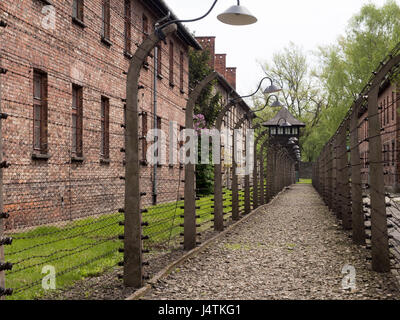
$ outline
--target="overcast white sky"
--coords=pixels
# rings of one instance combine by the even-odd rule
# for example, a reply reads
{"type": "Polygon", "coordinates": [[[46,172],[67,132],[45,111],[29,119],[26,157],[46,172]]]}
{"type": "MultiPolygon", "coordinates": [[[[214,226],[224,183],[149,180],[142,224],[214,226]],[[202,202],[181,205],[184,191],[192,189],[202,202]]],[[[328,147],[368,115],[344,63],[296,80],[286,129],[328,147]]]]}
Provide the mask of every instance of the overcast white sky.
{"type": "MultiPolygon", "coordinates": [[[[218,14],[224,11],[230,6],[236,4],[236,0],[219,0],[215,8],[208,17],[200,21],[185,25],[198,36],[216,36],[216,53],[227,53],[227,67],[237,67],[237,91],[243,95],[248,94],[255,90],[263,73],[257,61],[263,61],[270,60],[274,52],[280,51],[291,41],[299,45],[307,52],[316,50],[319,45],[327,45],[333,43],[339,35],[343,34],[348,21],[352,15],[358,12],[363,5],[371,2],[379,6],[384,4],[386,0],[241,0],[241,4],[249,9],[259,19],[256,24],[248,26],[228,26],[215,19],[218,14]]],[[[212,4],[214,0],[165,0],[171,9],[181,19],[188,19],[198,17],[204,14],[212,4]]]]}

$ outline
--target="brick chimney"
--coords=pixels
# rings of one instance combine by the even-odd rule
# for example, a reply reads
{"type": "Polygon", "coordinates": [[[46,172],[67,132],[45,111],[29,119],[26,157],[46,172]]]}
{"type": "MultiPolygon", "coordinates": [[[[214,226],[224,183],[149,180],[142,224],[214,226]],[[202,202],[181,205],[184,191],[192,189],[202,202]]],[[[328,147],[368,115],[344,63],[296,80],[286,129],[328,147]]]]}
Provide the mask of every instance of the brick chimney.
{"type": "Polygon", "coordinates": [[[215,71],[216,71],[222,75],[222,76],[226,78],[226,54],[216,54],[215,57],[215,71]]]}
{"type": "Polygon", "coordinates": [[[204,50],[208,50],[210,54],[210,57],[209,64],[213,71],[214,69],[215,71],[215,36],[207,36],[203,37],[197,37],[195,38],[200,44],[203,48],[204,50]]]}
{"type": "Polygon", "coordinates": [[[235,67],[228,67],[230,68],[226,68],[226,76],[225,74],[226,79],[231,86],[236,90],[236,72],[237,68],[235,67]]]}

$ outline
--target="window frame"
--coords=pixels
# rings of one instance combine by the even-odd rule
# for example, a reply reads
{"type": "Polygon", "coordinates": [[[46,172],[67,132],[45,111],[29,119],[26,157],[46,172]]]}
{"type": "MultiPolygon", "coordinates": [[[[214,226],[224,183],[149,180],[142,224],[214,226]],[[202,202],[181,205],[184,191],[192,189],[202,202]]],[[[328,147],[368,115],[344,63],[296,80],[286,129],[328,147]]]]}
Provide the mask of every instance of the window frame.
{"type": "Polygon", "coordinates": [[[82,27],[85,27],[84,20],[84,0],[73,0],[72,5],[72,20],[77,24],[82,27]]]}
{"type": "Polygon", "coordinates": [[[131,21],[132,15],[132,4],[131,0],[125,0],[124,3],[124,19],[125,17],[124,26],[124,47],[125,55],[127,56],[131,56],[132,38],[132,25],[131,21]]]}
{"type": "Polygon", "coordinates": [[[110,0],[102,0],[102,11],[101,32],[101,36],[102,40],[107,42],[107,44],[110,44],[111,34],[111,13],[110,0]]]}
{"type": "Polygon", "coordinates": [[[48,77],[47,73],[43,71],[38,69],[33,69],[33,118],[32,116],[33,123],[33,139],[32,141],[34,154],[39,154],[44,155],[48,153],[48,77]],[[37,88],[36,87],[36,80],[39,80],[39,96],[36,95],[37,88]],[[39,109],[39,113],[37,116],[36,110],[39,109]],[[36,126],[39,121],[39,127],[36,126]]]}
{"type": "Polygon", "coordinates": [[[83,156],[83,87],[72,83],[72,98],[71,119],[72,124],[71,147],[71,151],[73,160],[82,160],[83,156]],[[76,101],[73,101],[75,97],[76,101]],[[75,121],[73,120],[75,116],[75,121]],[[75,133],[73,132],[75,128],[75,133]]]}
{"type": "Polygon", "coordinates": [[[184,53],[181,49],[180,54],[180,92],[182,93],[186,92],[184,90],[184,53]]]}
{"type": "Polygon", "coordinates": [[[148,116],[147,112],[142,112],[141,118],[142,124],[142,137],[141,135],[142,143],[142,160],[143,162],[147,162],[147,154],[148,146],[147,142],[148,124],[148,116]]]}
{"type": "Polygon", "coordinates": [[[169,45],[169,83],[171,87],[175,86],[174,81],[174,44],[172,40],[170,40],[169,45]]]}
{"type": "Polygon", "coordinates": [[[109,147],[110,145],[109,141],[110,137],[109,130],[109,124],[110,104],[110,100],[108,97],[102,96],[101,99],[101,115],[100,113],[101,119],[101,139],[100,154],[102,158],[102,159],[109,160],[110,158],[110,151],[109,147]]]}

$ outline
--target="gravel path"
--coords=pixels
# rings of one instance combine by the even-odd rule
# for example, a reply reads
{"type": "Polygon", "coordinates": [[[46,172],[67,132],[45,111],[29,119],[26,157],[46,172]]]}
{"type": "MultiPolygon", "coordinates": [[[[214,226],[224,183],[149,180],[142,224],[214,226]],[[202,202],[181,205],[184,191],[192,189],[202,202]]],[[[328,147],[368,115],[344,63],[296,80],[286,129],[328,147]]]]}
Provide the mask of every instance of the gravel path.
{"type": "Polygon", "coordinates": [[[201,299],[242,299],[246,300],[299,299],[400,299],[400,294],[396,283],[392,274],[379,274],[371,271],[366,258],[369,253],[365,248],[353,245],[348,233],[344,232],[333,215],[329,211],[311,185],[296,185],[283,193],[271,204],[258,210],[257,214],[213,245],[175,270],[168,278],[156,284],[143,299],[172,300],[201,299]],[[356,290],[342,290],[342,268],[346,265],[354,266],[356,273],[356,290]]]}

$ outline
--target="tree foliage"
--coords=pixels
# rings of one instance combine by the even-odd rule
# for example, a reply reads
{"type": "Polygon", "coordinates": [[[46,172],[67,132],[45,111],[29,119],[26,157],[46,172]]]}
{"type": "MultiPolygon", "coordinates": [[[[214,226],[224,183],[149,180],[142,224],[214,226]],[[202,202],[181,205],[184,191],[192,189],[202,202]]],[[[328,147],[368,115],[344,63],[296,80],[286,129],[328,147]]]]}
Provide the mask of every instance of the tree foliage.
{"type": "Polygon", "coordinates": [[[371,74],[381,62],[400,41],[400,8],[395,1],[389,0],[380,8],[373,4],[364,5],[359,13],[355,14],[349,22],[344,36],[339,37],[336,43],[330,46],[319,48],[318,56],[320,60],[320,68],[318,72],[322,91],[327,100],[329,107],[323,112],[320,123],[312,131],[302,147],[308,152],[312,151],[312,160],[317,157],[326,141],[334,134],[355,98],[359,94],[370,78],[371,74]]]}
{"type": "MultiPolygon", "coordinates": [[[[302,143],[307,140],[313,129],[317,126],[326,107],[326,101],[324,96],[320,94],[320,84],[315,72],[311,67],[306,54],[302,49],[291,42],[290,44],[281,51],[274,54],[271,63],[266,63],[262,66],[266,75],[274,80],[283,90],[280,94],[281,100],[295,117],[307,125],[306,129],[303,132],[302,143]]],[[[265,120],[273,117],[278,110],[271,110],[271,108],[267,108],[259,114],[265,120]]],[[[267,97],[256,99],[255,104],[257,108],[266,103],[267,97]]],[[[310,154],[306,148],[303,157],[306,160],[310,160],[310,154]]]]}
{"type": "MultiPolygon", "coordinates": [[[[214,87],[217,81],[213,81],[203,89],[195,105],[195,114],[203,114],[206,120],[208,127],[211,127],[214,123],[218,114],[222,107],[221,102],[221,94],[215,91],[214,87]]],[[[189,84],[190,88],[194,88],[207,76],[213,71],[209,64],[210,54],[208,50],[197,51],[193,49],[189,49],[189,84]]]]}
{"type": "Polygon", "coordinates": [[[345,34],[339,37],[334,44],[324,47],[320,47],[316,53],[315,57],[318,62],[314,68],[310,68],[310,63],[302,50],[292,43],[281,52],[274,54],[271,64],[265,64],[264,69],[267,75],[277,80],[284,90],[282,96],[291,113],[308,125],[301,139],[303,160],[314,161],[320,153],[325,143],[335,132],[355,99],[369,80],[372,73],[380,63],[400,41],[400,7],[395,1],[389,0],[381,7],[371,4],[364,5],[357,14],[352,17],[347,26],[345,34]]]}
{"type": "MultiPolygon", "coordinates": [[[[214,89],[216,81],[214,81],[205,87],[196,102],[194,113],[197,115],[203,115],[205,120],[204,127],[211,128],[214,124],[217,117],[222,107],[221,98],[221,94],[214,89]]],[[[192,49],[189,52],[189,84],[190,88],[194,88],[207,76],[213,71],[209,65],[210,54],[208,50],[197,51],[192,49]]],[[[196,167],[196,181],[197,193],[200,195],[205,195],[213,193],[213,186],[214,176],[213,165],[209,164],[198,164],[196,167]]],[[[201,144],[199,144],[198,154],[201,155],[201,144]]]]}

